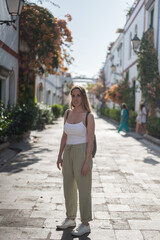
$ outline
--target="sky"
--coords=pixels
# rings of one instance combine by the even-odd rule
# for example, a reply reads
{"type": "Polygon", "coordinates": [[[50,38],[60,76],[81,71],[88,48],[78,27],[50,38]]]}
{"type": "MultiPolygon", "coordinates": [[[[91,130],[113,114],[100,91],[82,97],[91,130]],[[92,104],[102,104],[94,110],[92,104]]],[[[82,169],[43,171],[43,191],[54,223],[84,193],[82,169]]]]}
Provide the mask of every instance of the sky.
{"type": "MultiPolygon", "coordinates": [[[[72,55],[75,59],[72,65],[69,66],[69,72],[74,76],[84,75],[88,77],[97,77],[100,71],[104,64],[109,44],[117,39],[119,34],[115,32],[119,28],[123,28],[125,24],[126,20],[126,14],[128,7],[133,4],[134,0],[72,0],[55,0],[54,3],[59,5],[61,8],[56,7],[49,3],[49,0],[43,0],[43,5],[40,5],[49,9],[49,10],[55,17],[64,19],[66,14],[70,14],[72,17],[72,21],[67,24],[72,33],[73,41],[72,50],[72,55]]],[[[34,0],[36,3],[40,0],[34,0]]]]}

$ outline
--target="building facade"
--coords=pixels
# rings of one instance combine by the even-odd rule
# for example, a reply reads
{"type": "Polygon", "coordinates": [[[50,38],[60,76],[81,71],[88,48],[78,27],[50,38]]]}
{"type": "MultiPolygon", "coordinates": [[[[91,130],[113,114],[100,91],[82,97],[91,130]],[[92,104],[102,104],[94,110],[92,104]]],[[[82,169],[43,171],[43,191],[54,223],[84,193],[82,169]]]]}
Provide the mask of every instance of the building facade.
{"type": "MultiPolygon", "coordinates": [[[[2,100],[6,107],[8,103],[12,105],[16,104],[17,100],[18,82],[18,59],[19,31],[19,27],[18,18],[17,21],[9,26],[5,24],[0,25],[0,100],[2,100]]],[[[0,3],[0,20],[11,20],[7,9],[6,2],[5,0],[1,0],[0,3]]]]}
{"type": "Polygon", "coordinates": [[[67,91],[67,85],[71,84],[72,80],[71,77],[64,74],[58,75],[53,75],[49,74],[48,76],[44,76],[42,77],[38,76],[36,77],[35,90],[35,95],[37,99],[37,101],[42,103],[42,102],[47,105],[60,104],[66,104],[68,101],[67,95],[65,94],[67,91]]]}
{"type": "MultiPolygon", "coordinates": [[[[140,88],[139,82],[137,80],[137,74],[138,76],[137,67],[137,54],[133,50],[131,41],[136,34],[140,40],[144,33],[153,28],[153,32],[154,46],[157,51],[158,58],[159,62],[159,70],[160,68],[160,10],[160,0],[136,0],[133,6],[132,11],[127,18],[122,34],[122,31],[112,47],[106,59],[105,66],[105,73],[106,83],[112,85],[116,83],[113,79],[113,75],[120,73],[124,79],[127,73],[129,79],[128,79],[132,87],[133,85],[136,87],[135,96],[135,111],[138,111],[139,107],[139,104],[142,99],[142,94],[140,88]],[[114,65],[115,72],[112,72],[112,67],[110,67],[114,65]]],[[[116,76],[117,81],[121,77],[116,76]]]]}

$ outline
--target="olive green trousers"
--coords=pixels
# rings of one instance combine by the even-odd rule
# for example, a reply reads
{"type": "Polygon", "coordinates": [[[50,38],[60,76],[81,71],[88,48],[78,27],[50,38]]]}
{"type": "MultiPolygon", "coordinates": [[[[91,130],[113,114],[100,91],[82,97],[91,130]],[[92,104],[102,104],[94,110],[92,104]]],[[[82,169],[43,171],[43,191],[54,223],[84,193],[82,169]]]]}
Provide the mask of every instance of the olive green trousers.
{"type": "Polygon", "coordinates": [[[87,143],[82,143],[84,144],[66,145],[65,148],[63,156],[63,181],[64,193],[66,210],[66,214],[68,218],[72,219],[76,217],[77,211],[77,189],[79,192],[79,205],[81,220],[83,222],[87,222],[92,220],[91,196],[92,174],[92,160],[91,158],[90,165],[90,169],[89,173],[85,176],[82,176],[81,172],[85,159],[87,147],[87,143]]]}

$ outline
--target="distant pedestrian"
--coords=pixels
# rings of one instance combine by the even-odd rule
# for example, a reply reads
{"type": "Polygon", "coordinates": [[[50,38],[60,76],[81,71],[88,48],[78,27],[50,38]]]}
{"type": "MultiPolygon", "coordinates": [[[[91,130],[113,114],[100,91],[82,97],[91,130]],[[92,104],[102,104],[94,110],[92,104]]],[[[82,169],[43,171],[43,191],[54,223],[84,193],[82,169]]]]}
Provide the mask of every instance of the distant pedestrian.
{"type": "Polygon", "coordinates": [[[137,132],[143,135],[144,133],[145,135],[146,129],[146,123],[147,111],[145,106],[143,102],[141,102],[139,108],[138,114],[136,119],[138,127],[137,125],[137,132]]]}
{"type": "Polygon", "coordinates": [[[124,129],[127,134],[129,132],[128,123],[129,117],[129,113],[127,107],[125,103],[122,104],[121,116],[120,125],[118,131],[119,132],[124,129]]]}
{"type": "Polygon", "coordinates": [[[88,97],[84,88],[80,86],[73,86],[71,90],[71,96],[70,109],[66,110],[64,117],[64,129],[61,141],[57,164],[59,170],[62,166],[63,178],[63,184],[65,201],[66,211],[66,219],[61,223],[63,224],[57,226],[57,228],[63,230],[69,227],[76,227],[76,222],[75,220],[77,212],[77,187],[79,192],[79,198],[81,223],[79,227],[71,232],[73,236],[80,236],[86,233],[90,233],[90,227],[88,222],[92,220],[91,199],[92,171],[92,153],[94,137],[94,130],[95,126],[93,114],[91,113],[91,109],[88,97]],[[88,112],[89,112],[87,124],[86,128],[86,117],[88,112]]]}

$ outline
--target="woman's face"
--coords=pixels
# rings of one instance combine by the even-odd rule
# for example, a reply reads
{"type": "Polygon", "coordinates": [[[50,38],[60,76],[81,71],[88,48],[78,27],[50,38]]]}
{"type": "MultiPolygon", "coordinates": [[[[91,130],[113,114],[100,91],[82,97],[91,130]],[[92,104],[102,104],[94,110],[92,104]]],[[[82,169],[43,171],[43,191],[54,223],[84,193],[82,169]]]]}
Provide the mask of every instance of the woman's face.
{"type": "Polygon", "coordinates": [[[81,93],[79,89],[74,89],[71,94],[72,99],[72,103],[74,107],[76,107],[81,106],[82,102],[82,98],[81,93]]]}

